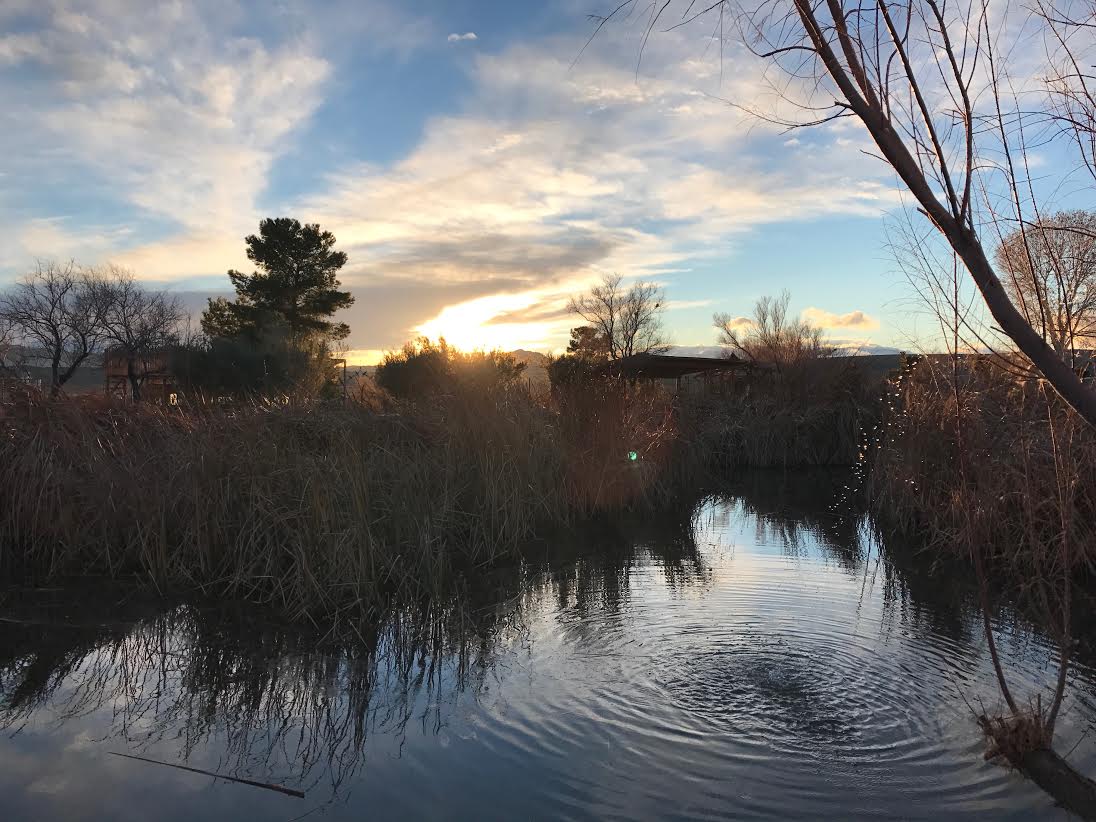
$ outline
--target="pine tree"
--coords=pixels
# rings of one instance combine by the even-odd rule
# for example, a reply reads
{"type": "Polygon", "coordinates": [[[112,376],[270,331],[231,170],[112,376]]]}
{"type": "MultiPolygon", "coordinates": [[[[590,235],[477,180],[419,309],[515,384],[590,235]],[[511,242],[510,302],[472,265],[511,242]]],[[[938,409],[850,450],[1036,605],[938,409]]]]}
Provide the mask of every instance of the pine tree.
{"type": "Polygon", "coordinates": [[[335,236],[329,231],[323,231],[318,224],[303,224],[293,218],[269,218],[261,221],[259,234],[246,237],[247,256],[258,268],[250,274],[232,270],[227,273],[236,290],[236,300],[211,299],[202,319],[203,330],[210,338],[261,337],[280,326],[293,344],[301,346],[345,339],[351,330],[346,324],[333,322],[330,318],[339,310],[351,305],[355,300],[349,292],[339,290],[338,272],[347,262],[347,254],[334,250],[335,236]]]}

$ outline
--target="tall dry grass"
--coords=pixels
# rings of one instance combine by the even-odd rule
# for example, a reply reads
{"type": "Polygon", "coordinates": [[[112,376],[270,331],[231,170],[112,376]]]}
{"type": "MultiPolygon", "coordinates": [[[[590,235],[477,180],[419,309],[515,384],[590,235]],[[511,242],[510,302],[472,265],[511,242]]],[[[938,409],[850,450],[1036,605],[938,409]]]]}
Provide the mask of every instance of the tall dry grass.
{"type": "Polygon", "coordinates": [[[816,358],[757,376],[722,393],[684,395],[681,404],[681,425],[717,465],[725,469],[742,466],[757,467],[788,467],[856,465],[864,432],[878,421],[882,379],[846,360],[816,358]]]}
{"type": "Polygon", "coordinates": [[[966,357],[956,366],[949,358],[923,359],[893,384],[882,440],[873,458],[870,486],[874,510],[892,530],[919,534],[940,547],[968,555],[972,545],[979,546],[989,561],[1009,566],[1019,579],[1059,578],[1065,562],[1071,571],[1093,570],[1096,559],[1096,438],[1082,420],[1037,379],[1026,379],[996,365],[987,357],[966,357]]]}
{"type": "Polygon", "coordinates": [[[1073,611],[1075,580],[1096,564],[1096,438],[1089,426],[1021,363],[998,363],[987,357],[927,358],[904,373],[894,386],[882,443],[875,454],[870,487],[877,518],[893,531],[914,533],[937,549],[969,560],[978,588],[985,639],[1007,710],[998,714],[983,712],[978,718],[990,744],[987,757],[1002,757],[1021,769],[1065,805],[1090,815],[1096,806],[1096,786],[1052,751],[1053,732],[1064,700],[1075,643],[1073,611]],[[1005,596],[1030,614],[1054,637],[1058,650],[1056,683],[1050,693],[1040,690],[1027,697],[1015,690],[997,648],[993,626],[994,596],[1005,596]]]}
{"type": "Polygon", "coordinates": [[[0,411],[0,576],[8,580],[44,580],[91,574],[136,578],[162,590],[192,590],[268,603],[292,615],[376,611],[394,598],[439,594],[459,576],[519,556],[522,544],[547,529],[599,511],[649,505],[669,497],[668,485],[682,476],[670,471],[664,443],[669,435],[652,403],[609,404],[593,414],[603,425],[595,448],[575,420],[522,383],[489,391],[457,385],[419,404],[392,403],[384,414],[356,405],[245,406],[228,410],[134,408],[89,401],[54,401],[28,394],[10,400],[0,411]]]}

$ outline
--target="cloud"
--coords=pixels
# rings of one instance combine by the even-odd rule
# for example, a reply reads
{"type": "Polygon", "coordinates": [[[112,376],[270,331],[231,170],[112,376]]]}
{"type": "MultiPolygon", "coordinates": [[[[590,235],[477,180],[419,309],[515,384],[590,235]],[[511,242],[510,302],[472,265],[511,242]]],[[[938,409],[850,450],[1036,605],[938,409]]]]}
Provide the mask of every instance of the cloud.
{"type": "Polygon", "coordinates": [[[25,266],[27,258],[64,255],[67,248],[103,254],[135,266],[139,274],[154,277],[220,273],[243,258],[240,238],[255,227],[274,166],[320,107],[333,79],[335,57],[346,56],[345,41],[365,42],[367,51],[405,52],[432,27],[427,20],[414,29],[399,10],[380,0],[335,0],[316,13],[290,3],[263,17],[262,38],[250,27],[247,3],[209,0],[183,4],[127,4],[104,0],[43,0],[22,10],[18,34],[0,35],[0,93],[7,103],[0,111],[0,153],[20,160],[6,168],[11,174],[1,206],[0,266],[25,266]],[[68,216],[50,215],[56,232],[68,235],[62,243],[43,231],[23,230],[24,203],[52,190],[76,194],[84,202],[68,216]],[[358,37],[367,20],[373,37],[358,37]],[[106,247],[98,241],[106,235],[116,239],[106,247]]]}
{"type": "MultiPolygon", "coordinates": [[[[19,251],[24,257],[80,255],[86,262],[107,256],[139,263],[139,273],[154,277],[195,272],[212,250],[224,250],[230,236],[238,249],[227,260],[239,258],[239,238],[258,221],[257,205],[275,159],[319,105],[332,68],[305,40],[291,36],[266,42],[227,33],[236,21],[235,4],[147,4],[85,3],[83,14],[69,11],[67,4],[44,2],[37,9],[36,27],[21,35],[0,39],[0,63],[10,63],[12,72],[0,72],[0,94],[13,102],[0,113],[0,152],[21,157],[10,182],[10,191],[85,190],[93,203],[108,204],[101,225],[86,225],[101,208],[84,206],[80,218],[55,218],[14,225],[19,251]],[[148,226],[158,235],[174,235],[150,244],[148,226]],[[184,258],[178,251],[199,252],[184,258]]],[[[225,271],[226,257],[215,268],[225,271]]]]}
{"type": "Polygon", "coordinates": [[[574,324],[572,318],[565,315],[557,319],[537,319],[521,316],[519,312],[524,309],[537,309],[544,295],[534,290],[515,294],[493,294],[459,304],[446,306],[439,314],[416,328],[419,334],[435,339],[442,337],[461,349],[493,349],[510,350],[525,346],[536,348],[551,347],[553,339],[563,334],[569,326],[574,324]]]}
{"type": "Polygon", "coordinates": [[[478,39],[475,32],[467,32],[463,34],[451,33],[447,36],[447,41],[451,43],[465,41],[474,41],[478,39]]]}
{"type": "Polygon", "coordinates": [[[806,321],[818,327],[825,329],[850,329],[866,331],[879,329],[879,321],[860,310],[853,311],[843,314],[837,314],[813,306],[804,309],[801,316],[806,321]]]}
{"type": "Polygon", "coordinates": [[[729,320],[727,324],[730,329],[746,329],[755,325],[755,321],[748,317],[740,316],[729,320]]]}
{"type": "MultiPolygon", "coordinates": [[[[854,152],[831,157],[832,141],[863,139],[845,125],[813,132],[811,141],[783,146],[772,127],[740,115],[720,98],[755,99],[763,66],[728,49],[721,82],[719,59],[698,59],[696,41],[685,29],[652,40],[637,80],[634,40],[614,28],[571,67],[584,38],[568,34],[512,46],[496,54],[473,53],[460,108],[425,121],[419,138],[394,162],[378,165],[350,158],[308,193],[278,205],[332,230],[351,257],[343,278],[358,300],[346,316],[354,349],[375,350],[397,346],[415,332],[462,329],[484,335],[485,344],[527,331],[527,343],[567,333],[568,319],[560,311],[570,297],[610,271],[665,282],[669,293],[689,276],[695,260],[726,253],[736,237],[764,224],[834,215],[876,215],[898,202],[880,168],[868,170],[854,152]]],[[[207,5],[148,6],[131,15],[121,4],[81,5],[88,13],[67,16],[62,5],[50,6],[40,27],[0,45],[0,62],[34,69],[38,79],[26,90],[0,67],[0,91],[12,91],[14,103],[0,112],[0,151],[21,159],[22,180],[4,181],[9,191],[53,175],[58,185],[77,179],[119,201],[121,214],[90,225],[59,217],[18,246],[20,220],[0,225],[0,247],[15,255],[51,254],[59,246],[124,263],[151,279],[191,279],[246,265],[239,237],[255,228],[274,164],[320,108],[333,84],[353,81],[340,70],[335,26],[303,16],[277,17],[262,39],[242,34],[248,18],[241,5],[212,2],[207,5]]],[[[452,42],[476,38],[469,32],[448,37],[452,42]]],[[[696,308],[703,300],[670,305],[696,308]]]]}
{"type": "MultiPolygon", "coordinates": [[[[543,315],[608,272],[655,279],[673,288],[695,259],[726,252],[730,238],[766,223],[838,214],[877,215],[897,202],[883,180],[864,175],[862,164],[823,162],[813,152],[825,153],[824,134],[802,154],[764,142],[764,127],[741,119],[697,86],[718,84],[718,72],[660,54],[659,75],[636,82],[633,53],[602,59],[587,58],[571,69],[572,42],[548,41],[476,57],[472,73],[473,91],[463,111],[429,120],[416,147],[388,168],[359,164],[337,170],[323,190],[307,198],[300,209],[331,228],[350,254],[349,283],[417,278],[436,283],[470,282],[486,276],[516,281],[507,306],[471,298],[468,305],[424,316],[412,331],[454,329],[462,322],[488,339],[498,339],[500,324],[527,325],[530,332],[566,334],[566,317],[549,326],[543,315]]],[[[372,348],[399,344],[403,339],[354,339],[372,348]]],[[[746,90],[755,78],[744,70],[734,80],[746,90]]],[[[706,305],[706,300],[672,304],[679,309],[706,305]]]]}
{"type": "Polygon", "coordinates": [[[697,300],[670,300],[666,301],[663,307],[668,311],[681,310],[695,308],[706,307],[712,305],[712,300],[703,299],[697,300]]]}
{"type": "Polygon", "coordinates": [[[39,58],[43,55],[44,46],[39,38],[25,34],[10,34],[0,37],[0,64],[14,65],[30,58],[39,58]]]}
{"type": "Polygon", "coordinates": [[[32,266],[35,259],[44,259],[88,261],[98,259],[131,240],[131,230],[122,226],[83,231],[73,231],[66,217],[30,218],[20,223],[0,223],[0,267],[20,274],[32,266]]]}

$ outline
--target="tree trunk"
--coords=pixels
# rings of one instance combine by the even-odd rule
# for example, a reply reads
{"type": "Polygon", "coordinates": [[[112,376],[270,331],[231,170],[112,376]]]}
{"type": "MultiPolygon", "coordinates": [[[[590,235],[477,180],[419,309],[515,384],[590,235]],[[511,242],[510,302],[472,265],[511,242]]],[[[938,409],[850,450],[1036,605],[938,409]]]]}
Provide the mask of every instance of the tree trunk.
{"type": "Polygon", "coordinates": [[[134,403],[139,403],[141,398],[140,393],[140,383],[136,368],[135,357],[129,356],[127,359],[127,376],[130,384],[131,392],[131,398],[134,403]]]}
{"type": "Polygon", "coordinates": [[[1051,750],[1042,749],[1026,753],[1017,765],[1023,773],[1038,785],[1059,804],[1084,819],[1096,820],[1096,783],[1079,773],[1062,758],[1051,750]]]}
{"type": "Polygon", "coordinates": [[[835,53],[816,14],[816,9],[806,0],[794,0],[795,7],[818,56],[854,114],[861,120],[886,160],[904,182],[927,216],[944,236],[968,269],[991,314],[1002,330],[1031,361],[1064,400],[1091,425],[1096,427],[1096,396],[1042,338],[1011,303],[994,271],[974,230],[966,224],[965,201],[961,209],[949,185],[949,207],[940,202],[923,170],[890,120],[856,58],[841,8],[835,0],[827,0],[839,38],[850,68],[846,69],[835,53]]]}
{"type": "Polygon", "coordinates": [[[1002,330],[1030,360],[1060,396],[1091,425],[1096,426],[1096,392],[1085,386],[1067,362],[1056,354],[1023,317],[1011,302],[986,257],[983,249],[977,239],[949,236],[948,238],[971,274],[991,314],[1002,330]]]}

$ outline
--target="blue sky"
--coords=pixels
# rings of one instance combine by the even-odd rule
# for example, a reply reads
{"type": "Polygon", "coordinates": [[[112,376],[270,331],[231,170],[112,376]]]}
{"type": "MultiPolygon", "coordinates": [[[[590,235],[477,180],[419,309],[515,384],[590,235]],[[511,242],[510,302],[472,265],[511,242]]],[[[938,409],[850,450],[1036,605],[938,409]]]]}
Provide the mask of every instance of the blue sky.
{"type": "Polygon", "coordinates": [[[150,283],[165,284],[198,306],[207,294],[228,291],[227,268],[247,268],[243,240],[263,216],[288,215],[332,229],[351,258],[343,278],[358,300],[347,313],[354,359],[364,362],[420,333],[444,334],[459,345],[550,350],[566,344],[566,299],[610,271],[662,282],[670,300],[665,322],[679,346],[713,345],[712,312],[748,314],[756,298],[788,288],[793,308],[825,326],[831,338],[906,347],[919,335],[906,284],[886,252],[884,214],[899,206],[898,191],[883,165],[861,154],[866,138],[847,122],[789,134],[739,113],[724,101],[765,103],[762,65],[728,45],[721,63],[707,24],[679,29],[651,40],[637,75],[638,22],[611,26],[574,62],[592,28],[586,14],[606,10],[595,0],[551,2],[249,2],[140,3],[117,0],[5,0],[0,13],[0,285],[22,274],[39,258],[122,264],[150,283]]]}

